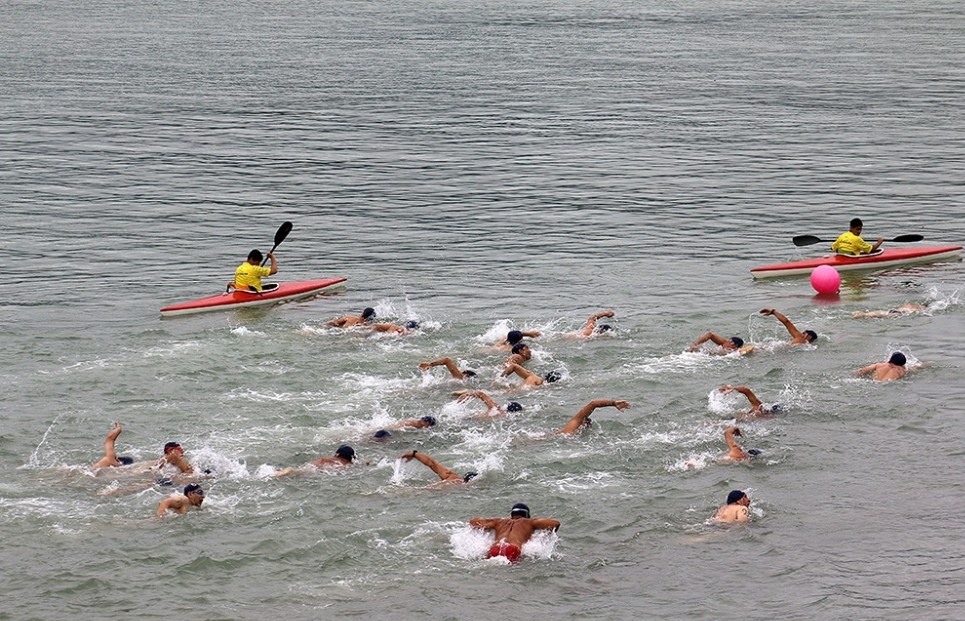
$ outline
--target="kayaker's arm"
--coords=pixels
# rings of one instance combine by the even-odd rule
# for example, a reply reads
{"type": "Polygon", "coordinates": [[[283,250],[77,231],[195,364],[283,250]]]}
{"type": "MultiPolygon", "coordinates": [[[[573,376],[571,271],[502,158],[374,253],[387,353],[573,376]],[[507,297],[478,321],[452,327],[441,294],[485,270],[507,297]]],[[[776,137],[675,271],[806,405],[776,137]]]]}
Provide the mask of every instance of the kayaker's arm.
{"type": "Polygon", "coordinates": [[[876,251],[882,245],[885,240],[884,237],[880,238],[873,244],[871,249],[868,253],[872,253],[876,251]]]}
{"type": "Polygon", "coordinates": [[[268,275],[273,275],[277,273],[278,269],[277,268],[277,262],[273,252],[269,252],[267,255],[270,261],[270,274],[268,275]]]}

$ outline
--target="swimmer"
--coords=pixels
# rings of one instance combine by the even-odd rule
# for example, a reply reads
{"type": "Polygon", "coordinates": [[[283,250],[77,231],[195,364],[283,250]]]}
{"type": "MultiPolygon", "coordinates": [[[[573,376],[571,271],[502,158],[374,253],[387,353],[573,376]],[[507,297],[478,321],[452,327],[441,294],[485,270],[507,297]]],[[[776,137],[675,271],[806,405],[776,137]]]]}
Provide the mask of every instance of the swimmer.
{"type": "Polygon", "coordinates": [[[407,419],[389,426],[385,427],[385,429],[395,430],[408,427],[415,428],[425,428],[434,426],[437,424],[437,420],[432,416],[427,415],[420,418],[407,419]]]}
{"type": "Polygon", "coordinates": [[[698,352],[703,344],[709,341],[717,345],[719,349],[716,353],[726,354],[728,353],[737,352],[741,355],[745,355],[750,353],[754,350],[754,345],[745,345],[743,339],[737,336],[725,338],[713,332],[707,332],[696,340],[688,349],[689,352],[698,352]]]}
{"type": "Polygon", "coordinates": [[[777,405],[769,407],[765,407],[763,403],[758,399],[751,389],[745,386],[734,386],[724,385],[719,388],[720,392],[724,394],[729,394],[733,392],[737,392],[744,395],[749,401],[751,406],[750,410],[737,416],[737,420],[739,420],[772,414],[780,409],[777,405]]]}
{"type": "Polygon", "coordinates": [[[858,377],[871,375],[873,381],[891,381],[903,378],[911,369],[906,366],[906,356],[900,352],[894,352],[887,362],[877,363],[864,367],[855,371],[854,375],[858,377]]]}
{"type": "Polygon", "coordinates": [[[558,371],[551,371],[542,377],[516,363],[508,363],[505,369],[509,371],[508,374],[504,372],[504,375],[512,374],[516,374],[523,379],[522,387],[537,387],[547,383],[554,383],[560,380],[562,376],[558,371]]]}
{"type": "Polygon", "coordinates": [[[469,471],[464,475],[460,475],[444,466],[429,456],[413,450],[402,455],[401,460],[408,461],[415,459],[431,469],[435,474],[439,476],[440,480],[435,485],[455,483],[460,484],[469,482],[479,474],[474,471],[469,471]]]}
{"type": "Polygon", "coordinates": [[[501,375],[505,377],[513,373],[511,366],[515,364],[520,365],[530,360],[532,356],[532,352],[528,345],[524,343],[518,343],[511,349],[511,354],[504,363],[504,368],[501,375]]]}
{"type": "Polygon", "coordinates": [[[112,430],[107,435],[104,441],[104,453],[102,458],[91,466],[92,469],[97,469],[111,467],[118,467],[130,465],[134,463],[133,458],[125,456],[119,456],[116,454],[115,445],[116,440],[122,431],[122,428],[119,422],[114,421],[112,430]]]}
{"type": "Polygon", "coordinates": [[[897,317],[917,313],[921,313],[927,311],[927,307],[923,305],[910,303],[904,304],[893,309],[872,311],[856,311],[852,313],[852,318],[876,318],[897,317]]]}
{"type": "Polygon", "coordinates": [[[728,447],[728,453],[721,459],[724,461],[747,461],[754,455],[760,452],[752,449],[751,451],[745,451],[734,439],[735,436],[739,437],[742,436],[740,429],[735,426],[731,426],[724,430],[724,437],[728,447]]]}
{"type": "Polygon", "coordinates": [[[418,365],[420,370],[424,372],[433,367],[440,366],[445,366],[453,378],[459,380],[471,379],[477,376],[477,372],[470,370],[461,370],[452,358],[444,357],[431,361],[423,362],[418,365]]]}
{"type": "Polygon", "coordinates": [[[462,390],[451,393],[457,397],[457,402],[462,403],[472,398],[476,398],[482,401],[487,407],[486,412],[475,417],[477,418],[495,418],[505,416],[507,412],[518,412],[523,410],[523,406],[519,403],[515,401],[509,402],[505,409],[496,403],[489,394],[481,390],[462,390]]]}
{"type": "Polygon", "coordinates": [[[495,531],[495,541],[487,553],[487,558],[504,557],[511,563],[519,562],[523,545],[530,539],[536,530],[547,530],[558,531],[561,525],[558,520],[546,518],[531,518],[529,507],[523,503],[515,503],[511,509],[510,518],[474,518],[469,521],[470,526],[489,531],[495,531]]]}
{"type": "Polygon", "coordinates": [[[749,522],[749,507],[751,500],[747,494],[740,490],[732,490],[727,497],[726,504],[718,509],[713,519],[719,522],[749,522]]]}
{"type": "Polygon", "coordinates": [[[572,338],[582,338],[586,339],[609,332],[613,329],[611,325],[605,324],[597,325],[598,320],[605,317],[610,319],[615,315],[614,310],[607,310],[601,311],[589,316],[581,330],[569,334],[568,336],[572,338]]]}
{"type": "Polygon", "coordinates": [[[364,308],[361,314],[357,316],[348,315],[329,321],[326,325],[330,327],[349,328],[368,323],[373,318],[376,316],[376,311],[370,307],[364,308]]]}
{"type": "Polygon", "coordinates": [[[371,325],[372,332],[385,333],[394,333],[402,335],[408,334],[413,331],[418,330],[420,325],[418,321],[409,321],[403,326],[390,323],[378,323],[371,325]]]}
{"type": "Polygon", "coordinates": [[[765,308],[760,310],[760,314],[773,316],[784,325],[791,337],[789,344],[796,345],[810,343],[814,342],[818,337],[817,333],[812,330],[807,330],[801,331],[783,314],[771,308],[765,308]]]}
{"type": "Polygon", "coordinates": [[[173,511],[178,514],[183,514],[190,510],[199,509],[204,501],[205,494],[202,488],[196,484],[190,484],[185,487],[182,495],[174,495],[161,501],[158,506],[156,513],[156,517],[164,517],[168,510],[173,511]]]}
{"type": "Polygon", "coordinates": [[[520,331],[522,330],[510,330],[505,339],[498,342],[493,346],[498,350],[503,351],[508,351],[521,342],[524,337],[535,338],[541,336],[541,332],[534,330],[520,331]]]}
{"type": "Polygon", "coordinates": [[[163,470],[168,466],[174,466],[181,474],[191,474],[195,471],[193,467],[184,457],[184,450],[178,442],[169,442],[164,445],[163,451],[164,455],[157,461],[156,466],[159,470],[163,470]]]}
{"type": "Polygon", "coordinates": [[[600,399],[591,401],[582,408],[566,425],[556,432],[558,434],[572,434],[579,430],[583,427],[591,424],[590,416],[597,408],[604,407],[614,407],[621,411],[625,410],[631,407],[630,402],[623,400],[600,399]]]}
{"type": "Polygon", "coordinates": [[[273,476],[280,477],[298,473],[309,473],[320,469],[337,468],[345,466],[352,465],[356,458],[355,450],[350,445],[341,445],[337,449],[333,457],[320,457],[298,468],[292,467],[287,467],[281,470],[273,476]]]}

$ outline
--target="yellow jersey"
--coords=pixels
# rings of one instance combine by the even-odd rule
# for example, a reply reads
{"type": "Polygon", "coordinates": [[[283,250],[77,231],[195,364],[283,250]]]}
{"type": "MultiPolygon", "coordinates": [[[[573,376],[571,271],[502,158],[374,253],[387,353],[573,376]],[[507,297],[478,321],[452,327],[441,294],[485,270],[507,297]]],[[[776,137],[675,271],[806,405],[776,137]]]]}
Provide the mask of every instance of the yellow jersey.
{"type": "Polygon", "coordinates": [[[868,253],[872,250],[873,246],[865,241],[860,237],[849,231],[839,236],[831,246],[831,250],[835,252],[855,255],[868,253]]]}
{"type": "Polygon", "coordinates": [[[251,288],[257,291],[262,291],[261,277],[268,277],[271,273],[271,268],[251,264],[246,261],[236,269],[234,282],[236,287],[240,289],[251,288]]]}

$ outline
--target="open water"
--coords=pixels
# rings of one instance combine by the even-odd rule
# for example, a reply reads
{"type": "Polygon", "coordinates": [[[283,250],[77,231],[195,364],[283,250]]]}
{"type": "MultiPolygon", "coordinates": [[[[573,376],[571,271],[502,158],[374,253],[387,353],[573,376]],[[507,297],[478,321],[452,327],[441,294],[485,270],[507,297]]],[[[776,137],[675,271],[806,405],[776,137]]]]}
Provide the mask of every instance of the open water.
{"type": "Polygon", "coordinates": [[[836,236],[858,215],[869,238],[919,232],[933,245],[964,242],[965,9],[958,1],[542,2],[136,2],[11,0],[0,6],[0,203],[3,212],[0,385],[0,619],[209,618],[213,619],[960,619],[965,617],[965,540],[962,265],[958,261],[845,277],[838,301],[816,301],[806,278],[753,282],[750,267],[825,251],[792,246],[792,235],[836,236]],[[267,251],[276,227],[288,219],[295,229],[278,250],[281,281],[345,275],[345,292],[270,309],[160,320],[161,306],[218,292],[253,246],[267,251]],[[138,481],[90,471],[113,420],[122,421],[119,452],[150,461],[168,440],[180,440],[193,464],[213,471],[202,511],[158,520],[151,516],[172,488],[142,486],[129,494],[112,493],[138,481]],[[537,538],[516,567],[480,558],[487,541],[465,525],[474,516],[503,516],[519,501],[563,524],[557,536],[537,538]],[[563,382],[523,393],[497,377],[502,356],[486,346],[511,328],[535,329],[533,371],[562,370],[563,382]],[[722,464],[722,430],[747,404],[715,392],[721,384],[746,384],[781,413],[742,424],[745,445],[765,452],[751,464],[722,464]],[[416,364],[446,354],[481,372],[475,385],[526,410],[498,421],[477,421],[481,405],[452,402],[461,384],[416,364]],[[419,320],[423,328],[405,337],[332,332],[323,322],[369,305],[390,321],[419,320]],[[273,472],[329,453],[348,441],[364,463],[338,472],[274,479],[273,472]],[[850,373],[897,350],[928,365],[895,383],[875,384],[850,373]],[[747,358],[684,353],[691,341],[706,330],[740,335],[761,349],[747,358]],[[396,457],[415,448],[456,470],[481,473],[468,487],[432,490],[433,473],[396,457]],[[707,523],[730,489],[747,489],[753,500],[751,524],[727,529],[707,523]],[[571,438],[549,434],[594,398],[627,399],[633,408],[597,410],[592,428],[571,438]],[[816,346],[788,349],[780,324],[755,312],[768,305],[822,334],[816,346]],[[566,338],[592,311],[614,308],[613,335],[585,341],[566,338]],[[375,428],[428,413],[440,421],[433,429],[396,432],[387,444],[368,440],[375,428]],[[899,318],[857,321],[851,312],[927,303],[928,312],[899,318]]]}

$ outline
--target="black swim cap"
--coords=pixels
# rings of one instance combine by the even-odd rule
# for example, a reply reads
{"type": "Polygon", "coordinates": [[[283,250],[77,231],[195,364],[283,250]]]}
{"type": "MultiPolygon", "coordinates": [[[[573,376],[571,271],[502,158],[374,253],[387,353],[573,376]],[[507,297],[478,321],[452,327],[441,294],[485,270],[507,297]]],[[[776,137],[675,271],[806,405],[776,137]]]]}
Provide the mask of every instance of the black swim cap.
{"type": "Polygon", "coordinates": [[[523,335],[521,331],[517,330],[511,330],[507,335],[506,340],[508,344],[513,345],[517,344],[523,339],[523,335]]]}
{"type": "Polygon", "coordinates": [[[432,416],[427,416],[423,416],[420,420],[426,423],[430,426],[435,426],[437,422],[435,418],[432,416]]]}
{"type": "Polygon", "coordinates": [[[361,317],[364,319],[368,319],[376,315],[375,309],[370,307],[366,307],[362,312],[361,317]]]}
{"type": "Polygon", "coordinates": [[[816,332],[812,330],[805,330],[804,333],[808,338],[808,342],[812,342],[817,340],[818,336],[816,332]]]}
{"type": "Polygon", "coordinates": [[[890,357],[888,362],[900,366],[904,366],[907,361],[905,355],[900,352],[894,352],[890,357]]]}
{"type": "Polygon", "coordinates": [[[748,449],[747,453],[752,456],[756,456],[760,455],[764,452],[758,449],[748,449]]]}
{"type": "Polygon", "coordinates": [[[342,445],[338,447],[335,453],[335,456],[349,461],[353,461],[355,457],[355,451],[351,446],[347,445],[342,445]]]}
{"type": "Polygon", "coordinates": [[[744,344],[744,342],[742,338],[735,336],[730,339],[734,346],[738,348],[742,347],[744,344]]]}
{"type": "Polygon", "coordinates": [[[523,407],[520,403],[515,401],[512,401],[507,404],[506,409],[509,412],[515,412],[522,411],[523,407]]]}
{"type": "Polygon", "coordinates": [[[184,495],[187,495],[194,492],[198,493],[203,496],[204,492],[200,485],[196,484],[190,484],[185,487],[183,491],[184,495]]]}
{"type": "Polygon", "coordinates": [[[613,330],[612,326],[608,324],[602,324],[597,326],[595,331],[598,333],[604,333],[613,330]]]}
{"type": "Polygon", "coordinates": [[[474,471],[468,471],[463,477],[464,482],[468,483],[470,480],[479,475],[478,474],[478,473],[474,471]]]}
{"type": "Polygon", "coordinates": [[[418,321],[411,320],[407,322],[406,321],[405,328],[410,330],[414,330],[418,329],[420,325],[418,321]]]}
{"type": "Polygon", "coordinates": [[[553,383],[560,380],[563,376],[557,371],[551,371],[546,374],[544,378],[547,383],[553,383]]]}
{"type": "Polygon", "coordinates": [[[517,503],[513,505],[510,514],[512,518],[518,515],[525,518],[530,518],[530,509],[526,504],[522,503],[517,503]]]}
{"type": "Polygon", "coordinates": [[[384,429],[380,429],[374,433],[373,437],[376,439],[385,439],[391,437],[391,433],[384,429]]]}
{"type": "Polygon", "coordinates": [[[249,253],[248,258],[249,261],[261,262],[264,259],[262,254],[259,250],[255,249],[249,253]]]}
{"type": "Polygon", "coordinates": [[[743,491],[739,490],[733,490],[728,494],[727,499],[727,504],[733,504],[743,499],[746,495],[743,491]]]}
{"type": "Polygon", "coordinates": [[[123,465],[130,465],[134,463],[134,459],[130,457],[126,456],[120,456],[116,459],[123,465]]]}
{"type": "Polygon", "coordinates": [[[476,375],[478,374],[474,371],[470,370],[463,370],[462,373],[465,377],[469,377],[470,378],[478,376],[476,375]]]}

